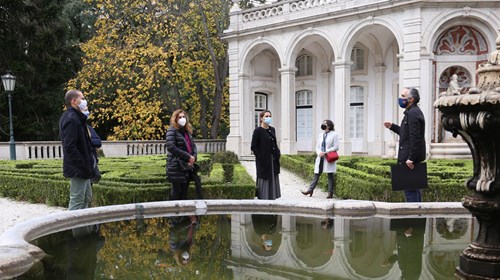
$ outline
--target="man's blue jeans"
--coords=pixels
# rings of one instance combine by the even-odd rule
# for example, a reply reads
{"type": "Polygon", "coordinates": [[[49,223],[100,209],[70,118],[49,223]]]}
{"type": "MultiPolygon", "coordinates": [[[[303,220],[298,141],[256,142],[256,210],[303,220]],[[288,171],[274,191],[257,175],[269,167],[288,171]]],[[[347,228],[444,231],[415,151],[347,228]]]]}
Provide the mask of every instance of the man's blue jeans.
{"type": "Polygon", "coordinates": [[[405,195],[405,198],[406,202],[421,202],[422,200],[421,194],[421,190],[419,189],[415,189],[417,190],[410,190],[404,191],[405,195]]]}
{"type": "Polygon", "coordinates": [[[89,207],[92,199],[92,191],[91,186],[90,179],[83,179],[74,177],[70,179],[70,199],[69,203],[68,210],[73,210],[84,209],[89,207]]]}

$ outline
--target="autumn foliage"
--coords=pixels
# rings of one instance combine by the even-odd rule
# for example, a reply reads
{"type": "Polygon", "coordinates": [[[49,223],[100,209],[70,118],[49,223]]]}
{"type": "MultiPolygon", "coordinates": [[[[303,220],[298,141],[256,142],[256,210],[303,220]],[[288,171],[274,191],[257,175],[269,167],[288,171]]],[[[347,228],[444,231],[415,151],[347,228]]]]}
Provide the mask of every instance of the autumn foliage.
{"type": "Polygon", "coordinates": [[[81,89],[90,103],[91,121],[101,136],[109,140],[146,140],[163,139],[171,114],[175,109],[182,108],[188,112],[198,138],[217,138],[223,128],[227,127],[228,94],[227,83],[228,67],[227,46],[219,36],[227,26],[230,1],[224,0],[205,1],[195,0],[167,0],[163,1],[145,0],[87,0],[94,8],[94,12],[98,14],[96,25],[96,35],[81,45],[84,54],[83,67],[76,77],[69,82],[68,87],[81,89]]]}

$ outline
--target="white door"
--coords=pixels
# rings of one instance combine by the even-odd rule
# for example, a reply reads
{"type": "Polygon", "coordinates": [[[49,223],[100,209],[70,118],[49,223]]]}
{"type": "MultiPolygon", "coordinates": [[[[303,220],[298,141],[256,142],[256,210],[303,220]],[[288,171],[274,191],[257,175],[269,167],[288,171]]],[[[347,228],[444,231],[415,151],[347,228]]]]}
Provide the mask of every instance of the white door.
{"type": "Polygon", "coordinates": [[[352,86],[350,96],[350,138],[352,145],[352,152],[357,152],[362,153],[366,152],[365,145],[365,140],[364,103],[364,91],[363,87],[357,86],[352,86]]]}
{"type": "Polygon", "coordinates": [[[308,90],[304,90],[296,92],[296,129],[297,151],[309,151],[313,150],[313,138],[315,138],[315,135],[313,135],[313,119],[312,96],[312,91],[308,90]]]}

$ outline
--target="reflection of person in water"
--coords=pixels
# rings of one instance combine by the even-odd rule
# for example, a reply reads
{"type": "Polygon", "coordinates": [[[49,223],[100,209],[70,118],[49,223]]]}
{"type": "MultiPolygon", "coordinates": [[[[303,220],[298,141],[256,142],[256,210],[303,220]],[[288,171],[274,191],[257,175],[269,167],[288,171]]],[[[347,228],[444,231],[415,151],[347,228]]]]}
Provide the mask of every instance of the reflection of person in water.
{"type": "Polygon", "coordinates": [[[391,256],[381,265],[386,266],[397,261],[402,274],[401,279],[419,279],[422,268],[422,257],[426,218],[409,218],[407,219],[395,219],[391,220],[391,230],[397,231],[396,232],[397,254],[391,256]]]}
{"type": "Polygon", "coordinates": [[[92,232],[88,234],[77,238],[71,236],[68,240],[67,247],[67,274],[65,279],[69,279],[73,280],[76,279],[89,280],[94,279],[96,267],[98,251],[104,246],[105,238],[97,232],[92,232]]]}
{"type": "Polygon", "coordinates": [[[467,219],[463,218],[438,218],[436,221],[436,229],[440,236],[448,240],[460,239],[467,232],[468,226],[467,219]]]}
{"type": "Polygon", "coordinates": [[[268,252],[269,252],[276,248],[275,240],[276,238],[276,231],[278,220],[278,215],[259,215],[255,214],[257,215],[252,215],[252,222],[255,233],[259,236],[260,244],[261,248],[268,252]]]}
{"type": "Polygon", "coordinates": [[[321,225],[322,229],[330,229],[332,228],[334,224],[334,220],[330,218],[326,218],[328,219],[325,219],[321,221],[321,225]]]}
{"type": "Polygon", "coordinates": [[[189,263],[193,256],[191,255],[195,232],[199,227],[199,219],[195,216],[182,216],[180,217],[175,217],[170,220],[171,227],[170,230],[170,236],[169,241],[170,249],[176,262],[180,266],[185,266],[189,263]]]}

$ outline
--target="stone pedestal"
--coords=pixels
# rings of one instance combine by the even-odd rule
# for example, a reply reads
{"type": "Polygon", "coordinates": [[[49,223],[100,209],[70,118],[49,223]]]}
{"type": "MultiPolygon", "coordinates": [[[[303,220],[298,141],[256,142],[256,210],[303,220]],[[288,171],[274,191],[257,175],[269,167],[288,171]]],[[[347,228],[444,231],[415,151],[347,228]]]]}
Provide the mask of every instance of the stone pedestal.
{"type": "Polygon", "coordinates": [[[460,258],[460,263],[456,270],[457,276],[463,279],[485,279],[500,278],[500,63],[500,35],[496,40],[497,50],[491,54],[487,63],[481,65],[477,71],[479,84],[477,88],[473,88],[466,94],[440,97],[434,104],[442,113],[442,124],[445,129],[452,132],[454,136],[461,135],[471,149],[474,166],[474,174],[466,183],[466,187],[474,192],[463,199],[463,206],[469,210],[478,221],[479,229],[477,237],[463,252],[460,258]]]}

